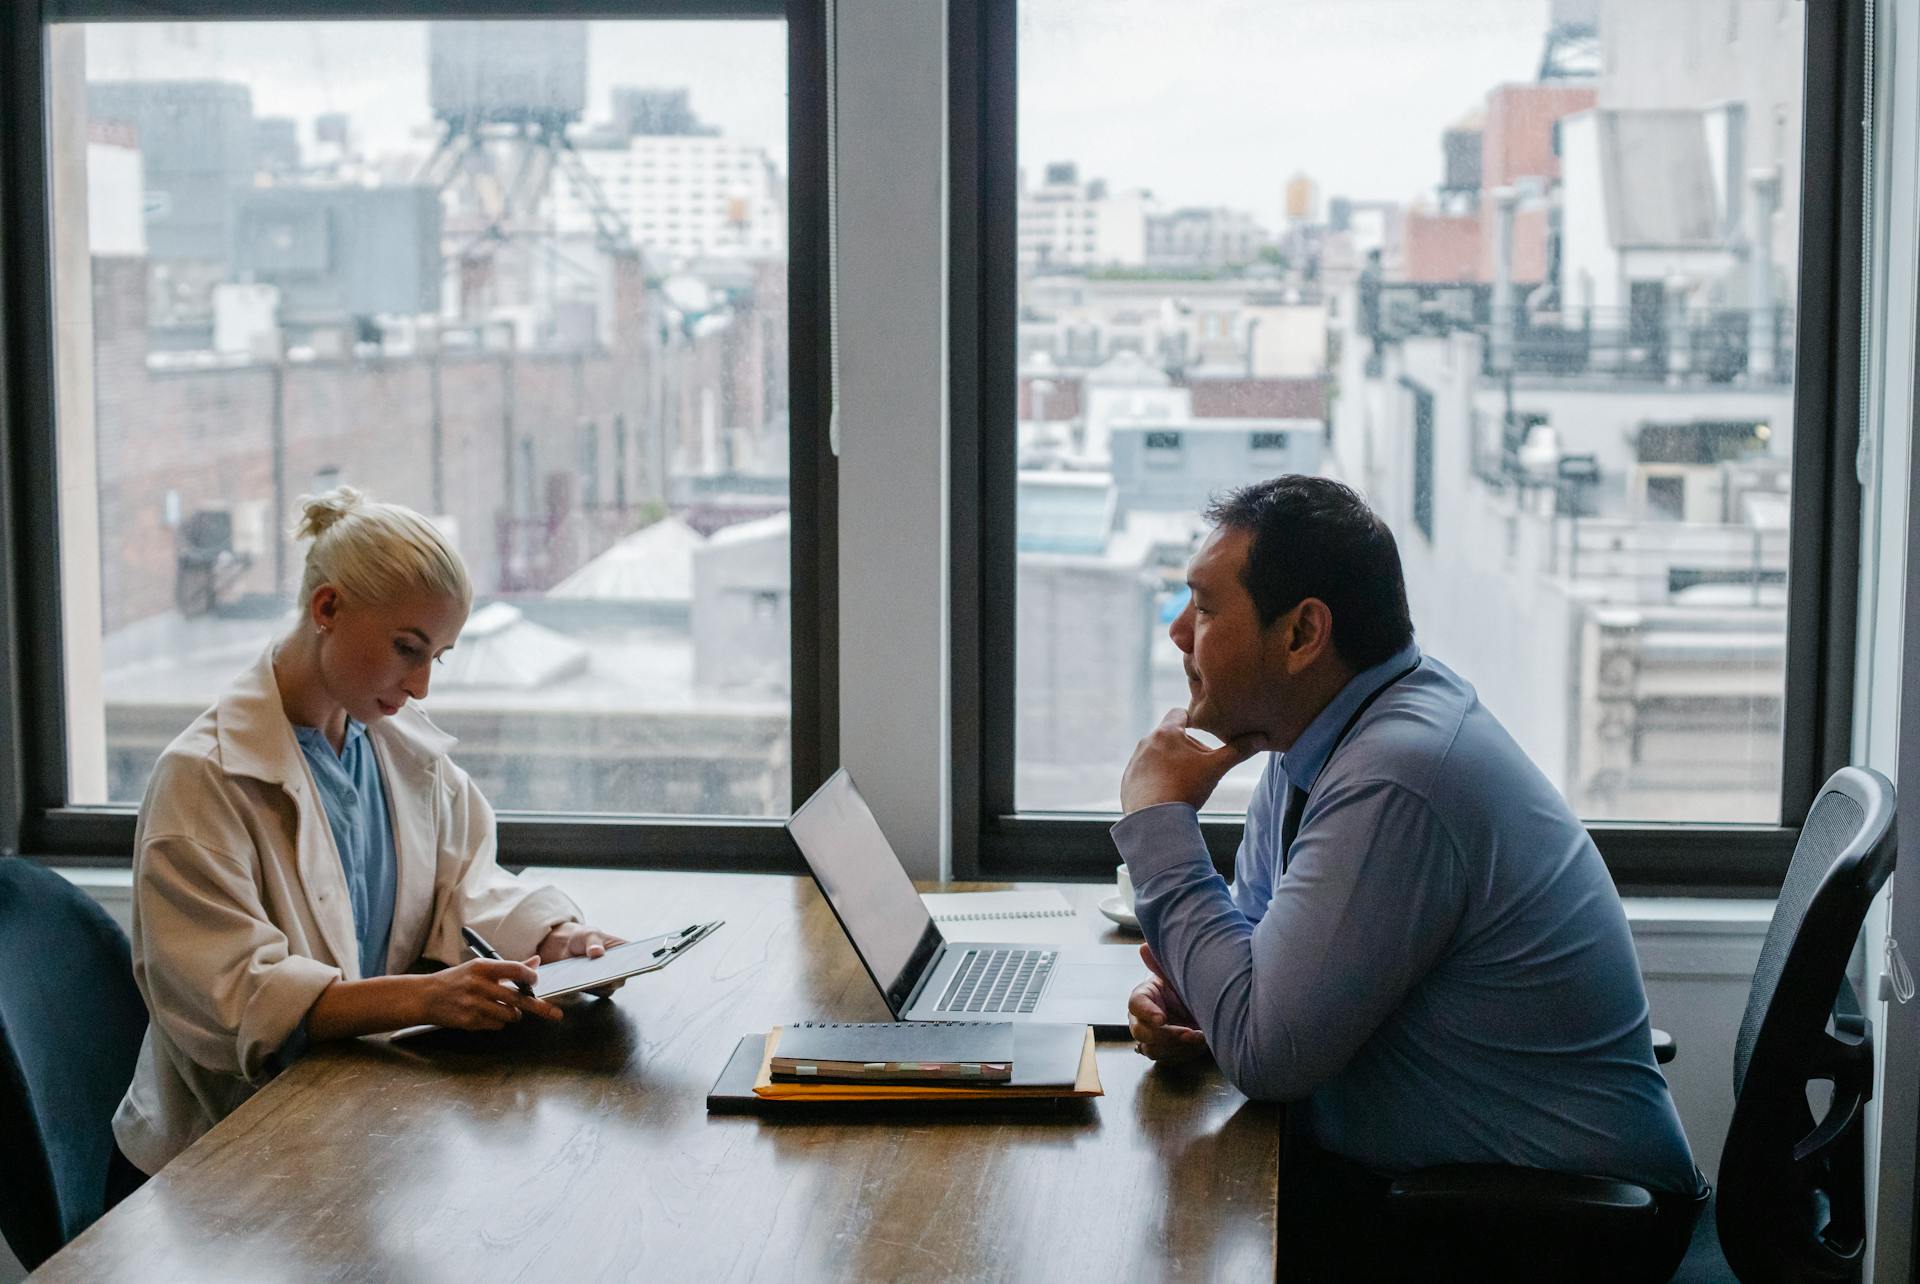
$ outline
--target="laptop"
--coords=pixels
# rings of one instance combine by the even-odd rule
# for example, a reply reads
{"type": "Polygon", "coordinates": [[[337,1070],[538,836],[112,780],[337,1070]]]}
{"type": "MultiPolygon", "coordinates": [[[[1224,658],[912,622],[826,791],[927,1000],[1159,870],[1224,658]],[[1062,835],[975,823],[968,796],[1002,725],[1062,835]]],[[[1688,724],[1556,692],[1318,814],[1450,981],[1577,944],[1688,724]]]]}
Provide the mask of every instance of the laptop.
{"type": "Polygon", "coordinates": [[[1003,1021],[1087,1024],[1100,1036],[1126,1037],[1129,993],[1149,975],[1135,946],[1088,943],[1083,945],[984,943],[946,939],[927,910],[847,771],[841,768],[786,823],[832,911],[897,1021],[1003,1021]]]}

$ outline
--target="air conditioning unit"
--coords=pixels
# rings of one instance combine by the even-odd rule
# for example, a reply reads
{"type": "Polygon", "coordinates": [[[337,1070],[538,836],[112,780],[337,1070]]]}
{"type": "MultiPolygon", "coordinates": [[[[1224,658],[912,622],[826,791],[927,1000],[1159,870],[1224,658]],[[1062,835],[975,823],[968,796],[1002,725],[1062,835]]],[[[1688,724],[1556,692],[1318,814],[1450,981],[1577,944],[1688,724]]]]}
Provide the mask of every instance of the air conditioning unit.
{"type": "Polygon", "coordinates": [[[231,546],[233,553],[241,557],[251,559],[263,559],[269,554],[271,539],[270,532],[271,510],[269,500],[243,500],[232,507],[230,520],[231,546]]]}

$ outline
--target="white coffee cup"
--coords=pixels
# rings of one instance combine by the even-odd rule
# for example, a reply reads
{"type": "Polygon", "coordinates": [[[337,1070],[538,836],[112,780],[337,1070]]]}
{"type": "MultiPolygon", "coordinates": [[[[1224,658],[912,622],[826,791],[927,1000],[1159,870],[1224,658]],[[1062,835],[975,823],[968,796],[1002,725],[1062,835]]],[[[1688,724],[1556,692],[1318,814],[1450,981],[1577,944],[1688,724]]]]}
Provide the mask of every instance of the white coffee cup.
{"type": "Polygon", "coordinates": [[[1123,863],[1116,867],[1116,882],[1119,900],[1129,914],[1135,913],[1135,892],[1128,867],[1123,863]]]}

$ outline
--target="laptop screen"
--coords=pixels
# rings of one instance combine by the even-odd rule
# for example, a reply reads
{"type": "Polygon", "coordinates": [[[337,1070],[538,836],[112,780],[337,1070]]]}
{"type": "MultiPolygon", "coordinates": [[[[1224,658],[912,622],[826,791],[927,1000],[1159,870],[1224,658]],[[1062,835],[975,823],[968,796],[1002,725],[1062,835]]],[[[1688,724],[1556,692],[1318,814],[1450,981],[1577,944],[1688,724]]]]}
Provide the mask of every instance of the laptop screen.
{"type": "Polygon", "coordinates": [[[874,979],[896,1012],[940,938],[931,918],[898,859],[846,770],[837,770],[792,817],[786,825],[841,924],[874,979]]]}

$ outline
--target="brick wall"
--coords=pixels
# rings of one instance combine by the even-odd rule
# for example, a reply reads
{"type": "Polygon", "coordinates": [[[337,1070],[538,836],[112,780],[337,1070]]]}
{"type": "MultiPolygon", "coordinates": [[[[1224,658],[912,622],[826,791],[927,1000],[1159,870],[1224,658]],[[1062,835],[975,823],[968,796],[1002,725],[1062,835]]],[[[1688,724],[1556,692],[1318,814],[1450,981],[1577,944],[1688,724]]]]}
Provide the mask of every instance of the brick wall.
{"type": "MultiPolygon", "coordinates": [[[[272,530],[266,552],[222,595],[276,594],[297,583],[301,545],[283,544],[285,585],[276,585],[272,535],[290,526],[294,499],[330,478],[365,487],[379,497],[455,518],[460,546],[482,593],[498,583],[497,522],[529,496],[544,504],[550,474],[568,475],[574,496],[587,467],[597,471],[602,504],[615,494],[615,416],[623,417],[628,435],[624,489],[632,503],[661,494],[660,479],[648,474],[658,450],[647,434],[663,431],[683,441],[697,432],[698,387],[719,387],[726,363],[721,341],[688,341],[677,355],[679,404],[694,406],[694,418],[663,424],[651,404],[653,347],[636,274],[615,284],[624,313],[612,348],[568,353],[451,352],[403,357],[158,369],[148,365],[146,260],[99,258],[93,264],[104,624],[108,632],[174,607],[176,531],[168,522],[170,494],[177,517],[205,508],[267,502],[272,530]],[[512,477],[531,454],[535,485],[512,477]],[[587,421],[596,424],[594,458],[587,459],[587,421]],[[276,436],[282,447],[276,508],[276,436]]],[[[750,388],[764,384],[756,357],[750,388]]]]}

